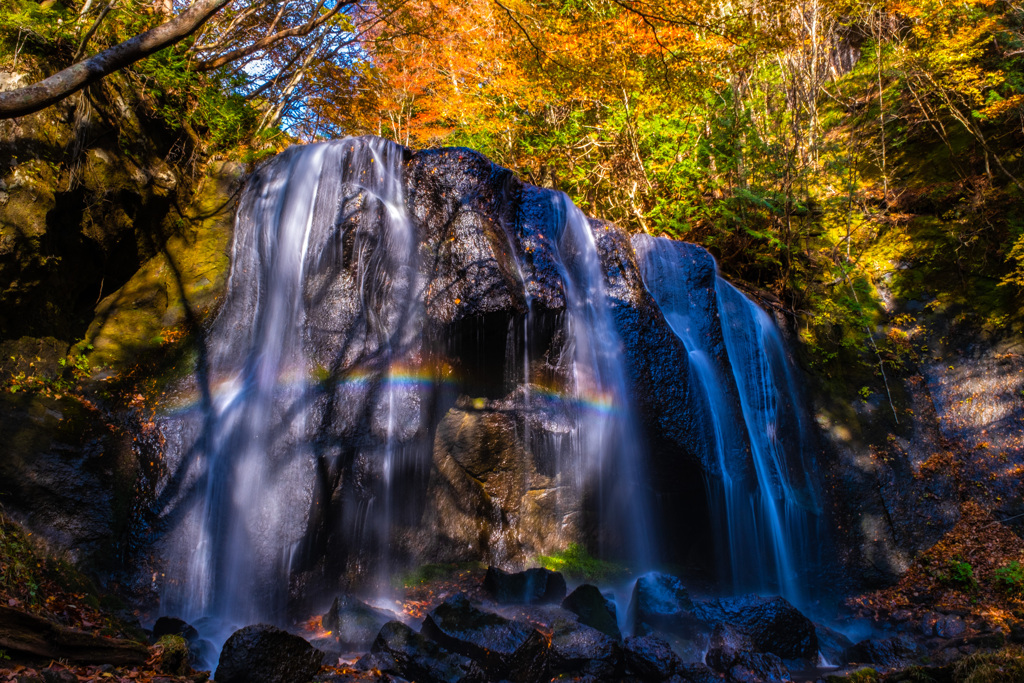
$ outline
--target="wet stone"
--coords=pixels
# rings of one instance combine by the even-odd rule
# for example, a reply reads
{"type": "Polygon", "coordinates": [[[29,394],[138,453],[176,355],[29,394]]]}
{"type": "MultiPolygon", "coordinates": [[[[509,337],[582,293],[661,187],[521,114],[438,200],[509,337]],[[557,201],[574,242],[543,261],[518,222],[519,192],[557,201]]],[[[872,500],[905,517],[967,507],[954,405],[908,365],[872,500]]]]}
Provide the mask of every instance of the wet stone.
{"type": "Polygon", "coordinates": [[[266,624],[260,624],[246,627],[235,632],[225,643],[214,678],[219,683],[250,683],[257,680],[263,683],[308,683],[320,669],[324,654],[300,637],[266,624]]]}
{"type": "Polygon", "coordinates": [[[180,636],[191,642],[199,637],[198,631],[192,626],[183,620],[175,617],[162,616],[155,621],[152,631],[151,641],[155,642],[164,636],[171,635],[180,636]]]}
{"type": "Polygon", "coordinates": [[[42,670],[41,672],[43,679],[46,683],[77,683],[79,679],[75,672],[65,669],[52,666],[42,670]]]}
{"type": "Polygon", "coordinates": [[[859,642],[850,650],[849,658],[854,661],[876,664],[887,667],[898,667],[911,662],[924,654],[920,645],[913,639],[906,635],[898,635],[892,637],[874,640],[870,639],[859,642]]]}
{"type": "Polygon", "coordinates": [[[609,680],[614,678],[620,670],[622,661],[622,652],[617,642],[605,634],[589,626],[579,623],[563,620],[555,624],[551,639],[551,668],[553,674],[560,673],[593,676],[601,680],[609,680]]]}
{"type": "Polygon", "coordinates": [[[687,590],[679,579],[673,576],[656,572],[651,572],[639,578],[635,584],[629,610],[635,619],[637,634],[645,634],[657,629],[686,636],[690,636],[702,628],[693,612],[694,604],[690,598],[687,590]]]}
{"type": "Polygon", "coordinates": [[[357,663],[357,668],[376,669],[422,683],[469,683],[486,681],[486,677],[479,665],[471,659],[449,651],[398,621],[391,621],[384,625],[372,646],[371,654],[357,663]]]}
{"type": "Polygon", "coordinates": [[[565,598],[567,589],[565,581],[561,573],[542,568],[532,568],[522,572],[510,573],[489,565],[483,584],[485,590],[498,604],[534,604],[559,603],[565,598]]]}
{"type": "Polygon", "coordinates": [[[540,681],[547,672],[548,644],[542,635],[530,625],[510,620],[496,614],[483,611],[472,606],[465,594],[460,593],[449,598],[428,614],[423,624],[422,633],[447,649],[475,660],[482,665],[491,680],[507,679],[517,682],[540,681]]]}
{"type": "Polygon", "coordinates": [[[667,642],[662,639],[652,635],[636,637],[626,637],[623,646],[624,656],[627,669],[645,681],[665,681],[682,669],[682,661],[667,642]]]}
{"type": "Polygon", "coordinates": [[[710,600],[697,603],[694,608],[700,618],[708,624],[724,623],[733,626],[750,637],[755,651],[775,654],[784,659],[793,660],[797,659],[816,660],[818,653],[818,644],[815,624],[781,596],[761,597],[754,594],[740,597],[710,600]]]}
{"type": "Polygon", "coordinates": [[[372,607],[350,595],[343,595],[335,598],[330,609],[322,618],[323,628],[331,632],[341,648],[347,648],[364,651],[369,648],[384,625],[394,619],[394,615],[372,607]]]}
{"type": "Polygon", "coordinates": [[[770,653],[758,653],[746,651],[737,653],[727,673],[727,680],[736,683],[781,683],[792,680],[790,674],[779,657],[770,653]]]}
{"type": "Polygon", "coordinates": [[[614,603],[607,599],[596,586],[584,584],[578,587],[563,600],[561,606],[579,616],[579,622],[595,629],[616,640],[621,640],[622,636],[617,624],[617,617],[614,603]]]}

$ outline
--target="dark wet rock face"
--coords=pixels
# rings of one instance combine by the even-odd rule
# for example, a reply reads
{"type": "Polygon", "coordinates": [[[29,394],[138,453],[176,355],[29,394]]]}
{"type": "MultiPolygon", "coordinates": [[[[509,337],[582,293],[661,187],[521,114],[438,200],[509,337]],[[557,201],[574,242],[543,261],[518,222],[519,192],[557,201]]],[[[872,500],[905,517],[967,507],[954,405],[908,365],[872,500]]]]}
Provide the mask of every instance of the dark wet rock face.
{"type": "Polygon", "coordinates": [[[115,432],[98,413],[69,398],[58,399],[39,394],[5,392],[0,396],[0,496],[7,514],[57,547],[67,549],[70,558],[86,568],[107,571],[118,569],[124,558],[123,549],[128,546],[129,523],[133,509],[138,465],[133,452],[131,436],[115,432]]]}
{"type": "Polygon", "coordinates": [[[578,587],[563,600],[562,607],[577,615],[580,623],[591,627],[617,640],[621,640],[622,636],[617,623],[617,617],[614,603],[604,596],[597,587],[589,584],[584,584],[578,587]]]}
{"type": "Polygon", "coordinates": [[[302,638],[272,626],[261,624],[246,627],[235,632],[224,645],[214,678],[219,683],[251,683],[256,680],[265,683],[308,683],[320,669],[324,654],[314,648],[302,638]]]}
{"type": "Polygon", "coordinates": [[[330,609],[322,618],[322,624],[325,629],[332,632],[332,637],[336,639],[340,647],[356,650],[365,650],[372,644],[383,626],[394,618],[392,615],[372,607],[350,595],[344,595],[335,598],[330,609]]]}
{"type": "Polygon", "coordinates": [[[414,544],[411,553],[423,562],[452,562],[484,559],[490,562],[515,561],[557,551],[569,543],[580,540],[580,529],[569,503],[573,496],[570,484],[556,470],[553,453],[525,444],[523,435],[530,432],[536,440],[564,438],[571,430],[571,418],[560,405],[525,401],[526,390],[522,388],[508,397],[491,401],[458,400],[437,426],[432,455],[433,467],[427,486],[426,505],[419,532],[411,535],[414,544]]]}
{"type": "Polygon", "coordinates": [[[753,683],[757,682],[772,683],[790,680],[790,675],[781,658],[771,652],[758,652],[753,639],[731,626],[720,624],[714,628],[706,657],[707,664],[711,669],[726,674],[729,680],[739,683],[753,683]]]}
{"type": "Polygon", "coordinates": [[[483,585],[485,591],[499,604],[557,604],[566,597],[566,584],[564,578],[560,573],[542,568],[532,568],[521,572],[509,573],[491,565],[487,571],[483,585]]]}
{"type": "Polygon", "coordinates": [[[841,633],[821,624],[816,624],[815,627],[817,638],[819,651],[825,659],[834,664],[842,663],[846,661],[847,653],[854,644],[851,640],[841,633]]]}
{"type": "Polygon", "coordinates": [[[433,641],[417,633],[407,626],[397,621],[391,621],[384,625],[372,646],[370,657],[362,660],[362,665],[368,669],[376,668],[387,673],[391,673],[413,681],[425,683],[482,683],[488,679],[478,664],[467,657],[448,651],[433,641]]]}
{"type": "Polygon", "coordinates": [[[624,656],[627,669],[645,681],[664,681],[683,669],[683,662],[675,653],[668,642],[653,635],[647,635],[638,637],[626,637],[623,646],[624,656]]]}
{"type": "Polygon", "coordinates": [[[586,625],[565,620],[557,622],[554,626],[551,638],[551,673],[587,676],[592,676],[600,680],[613,680],[620,671],[622,663],[622,651],[617,642],[599,631],[586,625]]]}
{"type": "Polygon", "coordinates": [[[548,644],[542,635],[531,626],[504,618],[499,615],[483,611],[472,606],[465,594],[457,594],[444,602],[427,615],[421,632],[445,648],[479,662],[493,680],[507,679],[524,683],[542,679],[548,667],[548,644]]]}
{"type": "Polygon", "coordinates": [[[924,649],[912,638],[905,634],[880,639],[870,639],[859,642],[850,649],[848,656],[853,661],[875,664],[889,668],[895,668],[912,662],[924,655],[924,649]]]}
{"type": "Polygon", "coordinates": [[[661,630],[688,636],[702,629],[702,625],[694,611],[694,604],[682,582],[676,577],[656,572],[651,572],[639,578],[635,585],[629,609],[634,620],[636,633],[646,634],[654,630],[661,630]]]}
{"type": "Polygon", "coordinates": [[[815,660],[818,653],[818,644],[815,626],[809,619],[782,597],[764,597],[750,595],[742,597],[710,600],[697,603],[694,610],[705,623],[720,623],[727,624],[749,637],[756,651],[774,654],[785,659],[798,659],[815,660]]]}
{"type": "Polygon", "coordinates": [[[192,626],[183,620],[175,617],[161,616],[154,624],[152,631],[152,640],[155,641],[166,635],[177,635],[189,640],[193,640],[199,637],[198,631],[192,626]]]}
{"type": "Polygon", "coordinates": [[[517,277],[516,255],[511,252],[510,240],[507,234],[514,220],[512,200],[523,185],[507,170],[495,166],[480,153],[466,149],[442,149],[416,152],[407,163],[405,173],[408,206],[422,231],[421,244],[434,246],[426,257],[425,270],[433,276],[427,290],[427,315],[438,323],[449,323],[462,318],[512,310],[524,312],[526,308],[522,285],[517,277]]]}

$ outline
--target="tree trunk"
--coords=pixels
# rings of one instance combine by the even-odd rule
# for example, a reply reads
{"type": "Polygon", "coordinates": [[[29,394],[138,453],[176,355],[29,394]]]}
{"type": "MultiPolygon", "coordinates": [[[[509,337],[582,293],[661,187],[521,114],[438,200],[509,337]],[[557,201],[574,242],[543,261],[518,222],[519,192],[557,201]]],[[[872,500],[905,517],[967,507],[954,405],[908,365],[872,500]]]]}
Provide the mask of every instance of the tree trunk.
{"type": "Polygon", "coordinates": [[[42,617],[0,605],[0,648],[13,653],[21,653],[49,659],[65,660],[80,664],[106,664],[126,666],[134,666],[144,664],[149,655],[148,647],[134,641],[107,638],[61,626],[42,617]]]}

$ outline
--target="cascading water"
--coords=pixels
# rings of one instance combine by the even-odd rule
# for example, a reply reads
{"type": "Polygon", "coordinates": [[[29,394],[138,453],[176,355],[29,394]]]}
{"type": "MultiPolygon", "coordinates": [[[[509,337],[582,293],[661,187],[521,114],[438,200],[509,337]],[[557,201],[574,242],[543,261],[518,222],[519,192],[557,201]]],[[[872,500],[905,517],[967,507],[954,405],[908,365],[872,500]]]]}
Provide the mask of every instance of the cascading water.
{"type": "MultiPolygon", "coordinates": [[[[285,606],[293,557],[302,547],[324,475],[332,467],[330,446],[320,442],[324,412],[330,412],[335,430],[362,433],[358,449],[375,453],[386,492],[401,452],[419,421],[418,406],[406,394],[416,391],[400,381],[401,363],[417,355],[419,318],[413,232],[402,197],[401,173],[402,149],[383,141],[347,140],[286,151],[252,178],[240,204],[226,301],[207,337],[207,363],[197,371],[199,406],[167,418],[169,464],[175,473],[162,493],[166,509],[175,513],[168,546],[172,551],[163,598],[165,607],[189,619],[209,615],[234,624],[279,618],[285,606]]],[[[368,544],[386,547],[374,523],[377,510],[355,510],[350,521],[368,544]]]]}
{"type": "Polygon", "coordinates": [[[652,524],[642,493],[644,454],[643,443],[631,405],[622,360],[622,344],[608,306],[601,263],[588,219],[564,193],[551,193],[561,229],[558,238],[558,265],[565,292],[567,317],[566,328],[568,339],[561,364],[572,369],[572,389],[579,410],[572,451],[579,490],[585,489],[588,482],[597,479],[602,535],[607,554],[626,559],[637,569],[648,567],[653,559],[652,524]]]}
{"type": "MultiPolygon", "coordinates": [[[[169,474],[157,499],[168,529],[163,542],[162,611],[193,621],[205,617],[220,624],[204,633],[223,640],[233,627],[258,621],[281,622],[298,595],[308,603],[317,593],[360,582],[385,585],[422,518],[438,423],[482,379],[457,376],[466,359],[448,356],[451,340],[437,339],[454,323],[434,320],[428,310],[438,296],[436,258],[448,240],[431,238],[410,212],[403,175],[404,147],[369,137],[292,148],[260,168],[249,182],[238,211],[227,297],[207,336],[196,374],[178,390],[177,407],[161,418],[169,474]]],[[[557,357],[547,359],[562,380],[541,388],[532,368],[529,335],[534,325],[535,256],[525,252],[522,220],[503,226],[523,310],[510,321],[505,363],[522,367],[487,379],[503,386],[526,413],[538,402],[556,403],[569,420],[569,439],[528,433],[525,440],[534,451],[549,449],[559,463],[558,480],[571,480],[561,505],[597,508],[598,541],[640,568],[649,561],[651,523],[641,494],[643,451],[619,357],[622,345],[605,299],[602,271],[589,222],[565,195],[547,191],[540,202],[546,212],[537,233],[553,258],[565,305],[556,315],[557,357]]],[[[486,559],[503,560],[502,549],[490,547],[486,559]]],[[[556,524],[551,542],[566,542],[556,524]]],[[[449,310],[462,303],[452,295],[449,310]]]]}
{"type": "Polygon", "coordinates": [[[719,275],[710,255],[699,247],[662,238],[638,236],[633,239],[645,282],[670,326],[686,347],[692,375],[698,384],[705,419],[707,460],[715,466],[716,478],[708,477],[708,497],[722,546],[720,553],[735,590],[776,591],[799,605],[805,596],[797,574],[813,565],[816,504],[810,474],[807,434],[781,334],[767,314],[719,275]]]}

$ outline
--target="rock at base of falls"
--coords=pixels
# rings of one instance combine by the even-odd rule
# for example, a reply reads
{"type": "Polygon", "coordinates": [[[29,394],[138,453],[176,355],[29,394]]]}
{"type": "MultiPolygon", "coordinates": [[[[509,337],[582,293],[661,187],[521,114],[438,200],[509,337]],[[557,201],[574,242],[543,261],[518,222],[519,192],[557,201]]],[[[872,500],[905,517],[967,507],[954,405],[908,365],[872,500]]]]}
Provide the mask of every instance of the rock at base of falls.
{"type": "Polygon", "coordinates": [[[391,621],[384,625],[372,645],[371,654],[357,662],[356,669],[377,669],[423,683],[481,683],[488,679],[478,664],[467,657],[451,652],[398,621],[391,621]]]}
{"type": "Polygon", "coordinates": [[[305,683],[313,678],[320,669],[325,654],[316,649],[302,638],[267,624],[259,624],[245,627],[235,632],[224,645],[214,678],[219,683],[250,683],[255,680],[264,683],[305,683]]]}
{"type": "Polygon", "coordinates": [[[874,664],[892,668],[904,666],[920,658],[925,652],[921,645],[908,635],[900,633],[900,635],[879,639],[867,639],[856,644],[848,651],[848,658],[854,661],[874,664]]]}
{"type": "Polygon", "coordinates": [[[694,609],[704,623],[721,623],[730,625],[751,638],[755,651],[766,653],[772,653],[786,660],[816,660],[818,653],[817,633],[813,622],[785,599],[779,596],[767,597],[749,595],[741,597],[716,599],[698,602],[694,609]]]}
{"type": "Polygon", "coordinates": [[[341,647],[356,650],[365,650],[373,643],[382,627],[393,619],[394,615],[372,607],[350,595],[343,595],[335,598],[330,609],[322,618],[323,628],[330,631],[341,647]]]}
{"type": "Polygon", "coordinates": [[[498,604],[557,604],[565,598],[567,590],[565,580],[561,573],[542,568],[533,568],[520,572],[510,573],[489,565],[483,584],[484,589],[498,604]]]}
{"type": "Polygon", "coordinates": [[[758,652],[751,638],[731,625],[717,624],[712,633],[706,657],[707,665],[714,670],[727,674],[732,681],[763,681],[767,682],[786,681],[790,679],[790,675],[781,658],[774,654],[758,652]]]}
{"type": "Polygon", "coordinates": [[[694,605],[685,586],[677,577],[657,572],[651,572],[640,577],[635,584],[629,608],[635,624],[637,633],[642,635],[657,630],[667,631],[685,636],[689,636],[705,629],[694,612],[694,605]]]}
{"type": "Polygon", "coordinates": [[[549,646],[544,636],[531,625],[507,619],[499,615],[483,611],[471,605],[467,596],[460,593],[447,599],[427,615],[423,625],[422,633],[448,649],[480,662],[491,679],[526,683],[543,679],[548,669],[549,646]]]}
{"type": "Polygon", "coordinates": [[[575,589],[566,597],[561,606],[577,615],[580,623],[591,627],[621,642],[622,636],[617,621],[617,616],[614,602],[605,597],[595,585],[583,584],[575,589]]]}
{"type": "Polygon", "coordinates": [[[677,673],[682,669],[683,662],[673,650],[668,642],[654,635],[647,635],[636,637],[626,637],[623,647],[627,669],[646,681],[665,681],[677,673]]]}
{"type": "Polygon", "coordinates": [[[568,620],[559,620],[554,624],[551,639],[551,671],[553,675],[564,674],[579,676],[590,676],[598,680],[616,680],[622,669],[622,649],[615,640],[595,629],[580,623],[568,620]]]}

